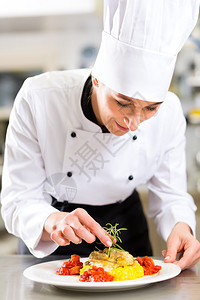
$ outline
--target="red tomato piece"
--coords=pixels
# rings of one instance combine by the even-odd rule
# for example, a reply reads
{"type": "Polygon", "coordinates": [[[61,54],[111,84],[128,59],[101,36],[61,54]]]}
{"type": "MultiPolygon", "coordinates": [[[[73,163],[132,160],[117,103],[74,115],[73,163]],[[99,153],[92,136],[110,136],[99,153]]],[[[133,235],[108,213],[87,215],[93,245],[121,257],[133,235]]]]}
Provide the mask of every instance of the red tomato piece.
{"type": "Polygon", "coordinates": [[[113,281],[114,277],[108,273],[102,268],[98,268],[94,266],[89,269],[85,271],[84,272],[79,278],[79,281],[86,282],[102,282],[113,281]]]}
{"type": "Polygon", "coordinates": [[[143,268],[144,270],[144,275],[151,275],[155,274],[159,272],[161,268],[161,266],[159,266],[155,265],[155,264],[152,258],[147,256],[146,256],[142,258],[141,257],[137,257],[136,260],[143,268]]]}
{"type": "Polygon", "coordinates": [[[62,265],[56,272],[57,275],[78,275],[80,274],[80,270],[83,266],[83,264],[84,263],[80,262],[80,256],[76,255],[72,255],[70,259],[62,264],[62,265]]]}
{"type": "Polygon", "coordinates": [[[79,275],[80,273],[80,269],[83,267],[81,266],[76,266],[69,269],[69,275],[79,275]]]}
{"type": "Polygon", "coordinates": [[[56,272],[57,275],[66,275],[64,276],[69,275],[69,269],[61,266],[56,272]]]}

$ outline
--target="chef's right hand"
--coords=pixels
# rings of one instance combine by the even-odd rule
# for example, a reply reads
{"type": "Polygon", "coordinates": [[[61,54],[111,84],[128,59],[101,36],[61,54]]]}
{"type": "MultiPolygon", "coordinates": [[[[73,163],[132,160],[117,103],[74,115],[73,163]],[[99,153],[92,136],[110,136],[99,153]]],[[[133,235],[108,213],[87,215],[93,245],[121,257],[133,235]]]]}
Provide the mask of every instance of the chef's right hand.
{"type": "Polygon", "coordinates": [[[52,240],[60,246],[65,246],[70,244],[70,242],[77,244],[81,243],[83,239],[88,243],[92,243],[96,240],[96,236],[106,247],[110,247],[112,245],[112,241],[104,229],[82,208],[79,208],[69,213],[65,212],[55,212],[50,215],[47,219],[44,225],[43,233],[41,239],[42,241],[48,241],[52,240]]]}

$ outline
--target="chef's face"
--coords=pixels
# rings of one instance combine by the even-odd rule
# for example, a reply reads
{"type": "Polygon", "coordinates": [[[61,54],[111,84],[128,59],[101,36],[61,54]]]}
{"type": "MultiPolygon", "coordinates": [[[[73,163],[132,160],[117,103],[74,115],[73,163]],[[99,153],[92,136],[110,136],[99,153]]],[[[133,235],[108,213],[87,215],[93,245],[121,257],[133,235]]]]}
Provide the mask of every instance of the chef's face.
{"type": "Polygon", "coordinates": [[[154,102],[144,101],[133,98],[128,97],[114,91],[98,81],[97,79],[93,77],[93,82],[92,103],[93,109],[97,119],[100,125],[105,125],[109,131],[117,136],[121,136],[125,134],[130,130],[133,131],[137,130],[139,124],[150,118],[155,115],[159,108],[162,102],[154,102]]]}

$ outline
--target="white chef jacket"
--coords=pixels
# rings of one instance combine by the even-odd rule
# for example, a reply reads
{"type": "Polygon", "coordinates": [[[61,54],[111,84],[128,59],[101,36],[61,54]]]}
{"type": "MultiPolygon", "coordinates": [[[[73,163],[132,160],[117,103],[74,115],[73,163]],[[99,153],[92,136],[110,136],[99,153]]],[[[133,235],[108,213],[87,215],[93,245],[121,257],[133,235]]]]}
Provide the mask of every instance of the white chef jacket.
{"type": "Polygon", "coordinates": [[[101,128],[87,119],[82,112],[81,99],[83,88],[91,70],[60,71],[50,72],[27,79],[23,85],[16,98],[10,119],[6,140],[1,199],[2,203],[2,214],[7,231],[23,239],[32,254],[38,257],[42,257],[50,254],[59,246],[52,241],[48,242],[40,241],[44,223],[47,217],[57,210],[51,206],[51,194],[60,201],[69,200],[71,194],[71,202],[94,205],[110,204],[127,198],[138,185],[147,183],[149,190],[149,201],[148,214],[154,221],[160,234],[166,240],[175,224],[182,221],[188,224],[195,233],[195,213],[196,207],[191,196],[186,191],[185,152],[185,121],[179,100],[175,95],[169,92],[167,98],[161,106],[156,116],[141,123],[138,129],[132,135],[130,132],[118,137],[110,133],[102,133],[101,128]]]}

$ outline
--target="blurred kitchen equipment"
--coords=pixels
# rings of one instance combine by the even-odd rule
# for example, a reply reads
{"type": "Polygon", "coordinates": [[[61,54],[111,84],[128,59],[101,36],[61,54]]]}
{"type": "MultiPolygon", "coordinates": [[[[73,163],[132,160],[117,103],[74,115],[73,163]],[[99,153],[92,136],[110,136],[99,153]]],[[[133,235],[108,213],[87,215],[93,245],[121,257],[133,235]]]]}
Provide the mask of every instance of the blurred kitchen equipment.
{"type": "Polygon", "coordinates": [[[14,99],[15,96],[17,92],[19,84],[17,78],[12,74],[6,73],[4,74],[0,74],[0,106],[3,107],[12,106],[14,99]]]}

